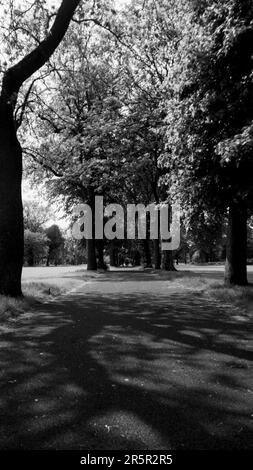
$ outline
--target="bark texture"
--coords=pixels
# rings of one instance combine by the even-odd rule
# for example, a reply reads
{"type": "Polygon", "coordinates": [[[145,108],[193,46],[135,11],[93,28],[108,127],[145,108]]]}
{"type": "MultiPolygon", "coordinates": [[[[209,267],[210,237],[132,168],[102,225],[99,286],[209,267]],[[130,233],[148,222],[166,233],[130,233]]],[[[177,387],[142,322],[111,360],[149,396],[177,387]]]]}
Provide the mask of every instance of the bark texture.
{"type": "Polygon", "coordinates": [[[22,169],[22,153],[21,148],[17,139],[11,112],[8,113],[5,106],[0,106],[0,294],[15,297],[22,296],[21,283],[21,278],[23,262],[24,242],[23,217],[23,213],[21,193],[22,169]]]}
{"type": "Polygon", "coordinates": [[[174,256],[172,251],[165,251],[163,252],[162,261],[162,268],[167,271],[176,271],[176,269],[174,263],[174,256]]]}
{"type": "Polygon", "coordinates": [[[97,269],[96,251],[95,240],[93,239],[89,239],[91,240],[87,240],[87,270],[90,271],[96,271],[97,269]]]}
{"type": "Polygon", "coordinates": [[[155,269],[157,269],[157,270],[161,268],[161,254],[160,245],[160,241],[155,239],[153,242],[154,246],[154,261],[155,269]]]}
{"type": "Polygon", "coordinates": [[[226,259],[225,276],[225,285],[229,286],[232,285],[236,285],[243,286],[248,284],[247,277],[247,210],[243,203],[237,202],[233,202],[229,209],[229,215],[227,239],[226,259]]]}

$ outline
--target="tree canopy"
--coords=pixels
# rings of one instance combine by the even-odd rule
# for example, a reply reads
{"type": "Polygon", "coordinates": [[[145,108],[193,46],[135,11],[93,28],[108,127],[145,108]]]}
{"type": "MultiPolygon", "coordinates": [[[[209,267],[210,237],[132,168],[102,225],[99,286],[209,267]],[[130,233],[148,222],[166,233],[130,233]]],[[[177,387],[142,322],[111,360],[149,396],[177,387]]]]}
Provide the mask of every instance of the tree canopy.
{"type": "MultiPolygon", "coordinates": [[[[0,70],[2,76],[1,119],[7,122],[4,112],[11,107],[11,124],[16,147],[15,165],[8,169],[12,181],[17,181],[15,197],[9,204],[19,201],[19,215],[14,214],[19,221],[20,248],[18,257],[22,259],[22,231],[21,202],[18,194],[21,177],[21,146],[24,158],[25,174],[34,185],[44,182],[49,200],[59,202],[70,215],[76,203],[87,203],[94,207],[95,195],[102,195],[106,203],[119,203],[125,208],[128,203],[156,204],[158,208],[165,203],[170,205],[180,200],[182,211],[182,236],[184,245],[206,253],[209,260],[223,251],[225,232],[227,243],[226,283],[246,284],[247,238],[247,222],[253,211],[252,158],[253,143],[252,102],[253,7],[251,0],[178,0],[140,0],[123,3],[119,8],[115,1],[64,1],[56,8],[46,1],[36,0],[24,6],[12,1],[4,8],[0,32],[3,46],[0,70]]],[[[153,246],[149,239],[142,244],[148,264],[161,265],[161,238],[153,246]]],[[[102,259],[107,243],[98,243],[95,239],[87,242],[88,265],[96,267],[96,257],[102,259]]],[[[173,270],[173,253],[170,260],[165,258],[163,265],[173,270]]],[[[0,248],[6,243],[6,228],[0,248]]],[[[2,138],[6,137],[6,127],[2,126],[2,138]]]]}

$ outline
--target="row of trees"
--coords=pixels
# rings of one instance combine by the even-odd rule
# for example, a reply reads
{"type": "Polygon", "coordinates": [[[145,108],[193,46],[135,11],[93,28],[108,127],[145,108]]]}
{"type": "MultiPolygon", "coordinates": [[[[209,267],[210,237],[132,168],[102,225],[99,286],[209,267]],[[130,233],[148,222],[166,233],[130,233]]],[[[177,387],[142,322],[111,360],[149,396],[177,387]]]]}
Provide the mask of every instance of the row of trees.
{"type": "MultiPolygon", "coordinates": [[[[24,201],[24,262],[25,266],[44,265],[68,265],[87,264],[87,244],[85,239],[75,240],[70,230],[61,230],[58,225],[48,225],[54,216],[54,211],[46,205],[39,204],[35,201],[24,201]]],[[[192,224],[190,228],[186,233],[183,223],[181,229],[181,243],[179,249],[173,253],[175,262],[187,263],[223,262],[226,258],[226,234],[228,221],[216,224],[209,220],[197,220],[197,224],[192,224]]],[[[142,264],[147,267],[152,267],[157,263],[156,256],[156,240],[112,240],[114,241],[105,240],[96,244],[96,257],[97,267],[106,269],[108,264],[112,266],[138,266],[142,264]]],[[[248,226],[248,240],[247,253],[249,262],[253,263],[253,218],[250,218],[248,226]]],[[[161,260],[163,266],[165,260],[163,256],[161,260]]],[[[161,267],[160,263],[157,268],[161,267]]]]}
{"type": "MultiPolygon", "coordinates": [[[[57,13],[40,0],[32,3],[30,11],[12,10],[11,33],[5,41],[15,40],[15,54],[20,55],[20,43],[28,54],[18,65],[7,66],[3,73],[3,89],[1,105],[0,143],[2,167],[0,221],[3,228],[0,238],[0,293],[19,295],[23,237],[20,191],[21,167],[21,149],[16,137],[18,123],[22,122],[19,135],[25,157],[25,171],[35,183],[44,179],[50,199],[60,199],[67,213],[71,213],[76,203],[85,202],[94,207],[95,195],[102,195],[106,204],[116,202],[125,207],[128,203],[159,204],[180,201],[182,209],[182,235],[200,232],[200,238],[208,243],[213,232],[212,244],[223,232],[223,226],[227,226],[226,248],[227,258],[225,279],[227,284],[246,284],[247,222],[252,212],[252,98],[253,8],[251,0],[200,0],[158,0],[134,1],[118,12],[113,1],[63,1],[57,13]],[[16,97],[25,80],[27,84],[21,89],[21,100],[16,97]],[[40,73],[29,79],[32,74],[42,67],[40,73]],[[30,43],[35,47],[30,54],[30,43]]],[[[96,251],[103,254],[103,244],[96,243],[95,237],[87,242],[89,269],[96,269],[96,251]]],[[[154,263],[157,268],[161,266],[160,241],[154,244],[154,263]]],[[[173,256],[167,251],[162,264],[168,269],[173,269],[173,256]]],[[[151,244],[146,240],[146,259],[151,244]]]]}

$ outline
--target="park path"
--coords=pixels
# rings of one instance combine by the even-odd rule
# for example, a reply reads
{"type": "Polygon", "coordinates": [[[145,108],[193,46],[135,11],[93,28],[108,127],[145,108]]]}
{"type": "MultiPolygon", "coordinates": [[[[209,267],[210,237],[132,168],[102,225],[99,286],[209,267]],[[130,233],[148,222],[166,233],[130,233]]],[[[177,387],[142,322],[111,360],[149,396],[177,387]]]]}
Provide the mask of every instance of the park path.
{"type": "Polygon", "coordinates": [[[78,287],[70,293],[46,304],[40,304],[14,322],[1,327],[0,336],[1,393],[0,404],[0,449],[101,449],[148,450],[253,448],[252,432],[253,428],[252,320],[241,317],[226,306],[209,300],[200,292],[193,292],[152,273],[130,273],[111,272],[84,283],[79,282],[78,287]]]}

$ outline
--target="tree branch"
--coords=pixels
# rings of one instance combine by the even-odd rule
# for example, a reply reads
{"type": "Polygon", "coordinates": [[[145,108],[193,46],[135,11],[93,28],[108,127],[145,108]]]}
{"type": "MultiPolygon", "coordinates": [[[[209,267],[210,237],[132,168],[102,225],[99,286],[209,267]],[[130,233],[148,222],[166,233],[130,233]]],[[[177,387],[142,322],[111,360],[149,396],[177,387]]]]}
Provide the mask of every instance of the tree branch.
{"type": "Polygon", "coordinates": [[[62,0],[62,2],[52,26],[47,37],[30,53],[20,61],[5,72],[3,80],[2,95],[8,101],[13,95],[17,94],[22,84],[46,63],[61,42],[67,30],[75,11],[81,0],[62,0]]]}
{"type": "Polygon", "coordinates": [[[17,110],[15,114],[15,118],[16,126],[17,129],[21,126],[26,108],[28,103],[29,98],[34,84],[38,79],[34,79],[30,85],[25,95],[24,100],[22,104],[17,110]],[[18,114],[19,109],[21,109],[19,117],[18,118],[17,112],[18,114]]]}
{"type": "Polygon", "coordinates": [[[54,169],[43,161],[43,157],[37,153],[37,156],[30,150],[26,148],[24,148],[23,151],[24,154],[32,158],[35,162],[48,171],[50,171],[54,176],[58,178],[62,178],[64,175],[63,173],[59,173],[58,171],[54,169]]]}

